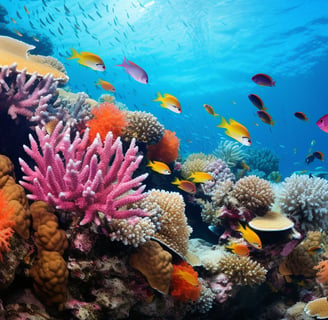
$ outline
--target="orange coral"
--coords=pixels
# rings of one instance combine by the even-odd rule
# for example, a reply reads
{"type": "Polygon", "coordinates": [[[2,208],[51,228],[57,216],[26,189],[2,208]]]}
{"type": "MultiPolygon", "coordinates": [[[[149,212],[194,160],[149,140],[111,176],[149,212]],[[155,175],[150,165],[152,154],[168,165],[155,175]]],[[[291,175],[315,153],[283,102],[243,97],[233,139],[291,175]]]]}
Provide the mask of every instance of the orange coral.
{"type": "Polygon", "coordinates": [[[11,228],[14,226],[15,222],[12,220],[13,208],[8,208],[8,201],[1,190],[0,191],[0,261],[3,262],[2,252],[9,252],[10,250],[10,245],[9,240],[12,235],[15,231],[11,228]]]}
{"type": "Polygon", "coordinates": [[[173,265],[173,271],[171,281],[171,296],[183,302],[193,301],[197,301],[200,296],[200,291],[201,287],[198,280],[198,275],[190,265],[183,261],[183,262],[178,265],[173,265]]]}
{"type": "Polygon", "coordinates": [[[93,114],[94,118],[93,118],[87,122],[87,126],[90,128],[89,135],[89,140],[93,141],[98,132],[103,142],[106,136],[110,130],[113,134],[114,139],[115,139],[122,134],[122,130],[127,126],[128,122],[127,122],[125,113],[121,111],[112,103],[108,103],[104,102],[97,107],[93,108],[91,112],[93,114]]]}
{"type": "Polygon", "coordinates": [[[164,135],[160,141],[160,142],[154,145],[148,145],[147,148],[148,151],[147,154],[148,159],[153,160],[157,160],[162,161],[166,163],[170,163],[176,160],[178,156],[178,152],[180,141],[176,136],[176,133],[169,130],[164,130],[164,135]]]}
{"type": "Polygon", "coordinates": [[[328,260],[324,260],[320,262],[312,269],[318,270],[316,275],[318,282],[322,283],[323,284],[327,284],[328,282],[328,260]]]}

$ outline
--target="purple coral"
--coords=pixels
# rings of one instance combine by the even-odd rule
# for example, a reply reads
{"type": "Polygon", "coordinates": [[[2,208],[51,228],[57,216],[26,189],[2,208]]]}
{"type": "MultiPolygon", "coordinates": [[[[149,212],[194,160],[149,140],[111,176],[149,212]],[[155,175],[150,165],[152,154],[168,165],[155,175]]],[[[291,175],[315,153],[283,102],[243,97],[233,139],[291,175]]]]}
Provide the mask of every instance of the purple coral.
{"type": "Polygon", "coordinates": [[[132,179],[132,175],[138,167],[142,157],[136,155],[138,150],[133,139],[124,156],[120,137],[113,142],[113,134],[108,133],[103,144],[98,135],[88,147],[89,132],[87,128],[82,138],[77,131],[72,143],[70,137],[70,127],[63,128],[63,124],[59,122],[52,134],[48,135],[44,129],[36,128],[39,143],[30,135],[31,148],[24,145],[24,151],[37,163],[33,171],[23,159],[19,159],[22,169],[25,174],[20,184],[32,193],[27,197],[33,200],[42,200],[62,210],[73,212],[79,215],[84,214],[81,225],[94,221],[95,223],[100,224],[98,212],[102,212],[108,220],[115,219],[128,219],[135,216],[146,216],[147,214],[139,208],[127,210],[121,208],[143,198],[145,186],[140,184],[147,176],[147,173],[132,179]]]}
{"type": "Polygon", "coordinates": [[[27,76],[26,69],[19,73],[16,69],[16,64],[14,64],[9,67],[7,66],[1,68],[0,75],[0,102],[1,108],[5,108],[12,119],[16,119],[18,114],[25,116],[26,118],[30,118],[33,116],[35,108],[45,109],[49,100],[50,100],[55,93],[57,86],[57,81],[54,80],[52,75],[49,74],[42,78],[38,77],[36,73],[27,76]]]}

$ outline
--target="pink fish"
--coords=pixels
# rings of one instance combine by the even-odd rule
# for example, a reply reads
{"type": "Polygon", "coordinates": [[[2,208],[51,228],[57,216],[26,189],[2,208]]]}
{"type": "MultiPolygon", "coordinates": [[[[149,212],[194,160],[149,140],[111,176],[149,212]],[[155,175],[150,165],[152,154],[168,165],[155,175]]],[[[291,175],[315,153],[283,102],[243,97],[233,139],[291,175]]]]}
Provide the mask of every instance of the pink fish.
{"type": "Polygon", "coordinates": [[[132,78],[141,83],[146,84],[148,83],[148,76],[146,72],[140,67],[136,64],[129,60],[127,60],[130,63],[128,64],[127,65],[126,59],[126,57],[124,57],[124,60],[122,64],[115,66],[119,66],[125,68],[126,73],[128,73],[132,78]]]}
{"type": "Polygon", "coordinates": [[[269,75],[265,74],[255,74],[251,79],[257,84],[261,86],[268,86],[270,87],[275,86],[276,81],[273,81],[273,80],[269,75]]]}
{"type": "Polygon", "coordinates": [[[328,114],[327,114],[323,116],[316,122],[316,123],[319,128],[325,132],[328,133],[328,114]]]}

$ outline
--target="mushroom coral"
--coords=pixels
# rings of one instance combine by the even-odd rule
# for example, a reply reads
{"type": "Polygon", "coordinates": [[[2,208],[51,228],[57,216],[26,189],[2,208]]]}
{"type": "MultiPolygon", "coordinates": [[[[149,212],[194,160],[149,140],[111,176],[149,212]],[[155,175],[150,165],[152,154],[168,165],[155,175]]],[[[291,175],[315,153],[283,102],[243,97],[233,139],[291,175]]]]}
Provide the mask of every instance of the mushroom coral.
{"type": "Polygon", "coordinates": [[[158,144],[152,145],[147,146],[147,155],[148,159],[162,161],[166,163],[170,163],[176,160],[178,156],[178,152],[180,143],[180,141],[175,135],[176,133],[169,130],[164,130],[164,134],[162,138],[158,144]]]}
{"type": "Polygon", "coordinates": [[[199,299],[200,295],[201,286],[198,280],[198,273],[188,264],[184,261],[177,265],[173,265],[173,271],[171,281],[171,289],[170,293],[174,298],[183,302],[193,301],[197,301],[199,299]]]}

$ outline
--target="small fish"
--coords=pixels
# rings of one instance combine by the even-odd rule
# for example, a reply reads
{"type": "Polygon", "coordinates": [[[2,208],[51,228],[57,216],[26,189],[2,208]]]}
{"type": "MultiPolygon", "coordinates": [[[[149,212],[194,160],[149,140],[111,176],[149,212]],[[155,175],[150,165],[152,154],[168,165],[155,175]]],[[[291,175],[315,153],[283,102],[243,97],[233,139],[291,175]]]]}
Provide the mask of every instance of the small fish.
{"type": "Polygon", "coordinates": [[[276,81],[273,81],[273,80],[269,75],[260,73],[255,75],[251,78],[252,81],[261,86],[268,86],[270,87],[275,86],[276,81]]]}
{"type": "Polygon", "coordinates": [[[308,117],[302,112],[295,112],[294,115],[295,117],[303,121],[309,121],[308,117]]]}
{"type": "Polygon", "coordinates": [[[16,11],[16,14],[19,19],[23,19],[22,18],[18,11],[16,11]]]}
{"type": "Polygon", "coordinates": [[[154,171],[161,174],[166,175],[172,174],[171,173],[171,171],[167,164],[163,162],[157,161],[151,161],[151,159],[147,165],[147,167],[149,167],[154,171]]]}
{"type": "Polygon", "coordinates": [[[319,151],[315,151],[314,153],[313,151],[313,156],[318,159],[322,161],[324,161],[324,154],[323,153],[319,151]]]}
{"type": "Polygon", "coordinates": [[[328,114],[327,114],[323,116],[316,122],[316,123],[319,128],[325,132],[328,133],[328,114]]]}
{"type": "Polygon", "coordinates": [[[305,161],[306,164],[309,164],[314,161],[315,157],[313,154],[309,154],[311,155],[306,156],[305,161]]]}
{"type": "Polygon", "coordinates": [[[313,255],[322,253],[324,251],[322,247],[318,246],[313,246],[315,247],[312,247],[307,250],[310,255],[313,255]]]}
{"type": "Polygon", "coordinates": [[[115,89],[113,85],[108,82],[103,80],[99,78],[98,80],[99,81],[94,84],[99,85],[105,90],[108,91],[115,92],[115,89]]]}
{"type": "Polygon", "coordinates": [[[17,29],[13,28],[14,31],[18,36],[23,37],[23,34],[18,31],[17,29]]]}
{"type": "Polygon", "coordinates": [[[265,110],[268,109],[264,107],[264,104],[262,100],[258,95],[254,94],[249,94],[248,97],[249,99],[255,107],[256,107],[260,110],[265,110]]]}
{"type": "Polygon", "coordinates": [[[40,40],[34,36],[32,37],[34,41],[39,42],[40,40]]]}
{"type": "Polygon", "coordinates": [[[259,124],[256,122],[254,122],[254,125],[258,127],[259,127],[259,124]]]}
{"type": "Polygon", "coordinates": [[[214,181],[213,176],[210,174],[206,172],[194,172],[186,179],[192,179],[192,182],[197,183],[203,183],[207,181],[214,181]]]}
{"type": "Polygon", "coordinates": [[[63,33],[59,27],[58,28],[58,32],[62,35],[63,35],[63,33]]]}
{"type": "Polygon", "coordinates": [[[65,14],[69,14],[70,12],[70,11],[66,5],[64,3],[63,7],[64,5],[65,14]]]}
{"type": "Polygon", "coordinates": [[[13,23],[16,24],[17,24],[16,20],[15,20],[12,18],[10,18],[13,23]]]}
{"type": "Polygon", "coordinates": [[[213,116],[216,117],[218,116],[217,112],[216,114],[212,106],[208,105],[209,104],[204,104],[203,106],[208,113],[213,116]]]}
{"type": "Polygon", "coordinates": [[[166,108],[176,113],[181,113],[181,106],[177,98],[172,95],[165,93],[164,94],[164,98],[158,91],[158,94],[157,98],[152,101],[160,101],[163,108],[166,108]]]}
{"type": "Polygon", "coordinates": [[[233,253],[242,256],[248,256],[250,251],[248,247],[246,245],[239,243],[232,243],[227,246],[224,247],[229,250],[233,253]]]}
{"type": "Polygon", "coordinates": [[[243,227],[239,222],[237,229],[242,235],[245,240],[251,245],[257,249],[262,249],[262,244],[260,239],[258,235],[252,230],[247,226],[243,227]]]}
{"type": "Polygon", "coordinates": [[[92,53],[88,52],[81,52],[80,54],[73,48],[71,48],[72,52],[72,56],[67,58],[68,59],[79,59],[77,62],[82,65],[90,68],[96,71],[104,71],[105,69],[105,65],[101,58],[98,56],[92,53]]]}
{"type": "Polygon", "coordinates": [[[146,72],[140,67],[136,64],[131,61],[126,59],[126,57],[124,57],[123,63],[119,65],[115,65],[117,66],[125,68],[125,72],[129,74],[132,78],[141,83],[146,84],[148,83],[148,76],[146,72]],[[127,64],[126,60],[127,62],[128,60],[129,64],[127,64]]]}
{"type": "Polygon", "coordinates": [[[258,116],[263,122],[272,126],[274,126],[275,121],[273,121],[271,116],[265,111],[263,110],[256,111],[258,116]]]}
{"type": "Polygon", "coordinates": [[[46,0],[42,0],[43,5],[46,7],[47,7],[47,5],[46,0]]]}
{"type": "Polygon", "coordinates": [[[178,188],[186,192],[191,194],[195,194],[196,192],[196,187],[194,183],[190,181],[186,180],[181,180],[176,177],[174,181],[170,183],[177,185],[178,188]]]}
{"type": "Polygon", "coordinates": [[[27,14],[31,14],[30,13],[26,7],[25,5],[24,8],[24,9],[27,14]]]}
{"type": "Polygon", "coordinates": [[[44,126],[48,135],[51,135],[53,132],[55,128],[59,122],[59,120],[57,119],[53,119],[55,120],[52,120],[46,123],[44,126]]]}
{"type": "Polygon", "coordinates": [[[311,139],[310,145],[313,146],[316,144],[316,140],[314,138],[312,141],[311,139]]]}
{"type": "Polygon", "coordinates": [[[297,148],[293,148],[293,154],[296,154],[297,152],[297,148]]]}
{"type": "Polygon", "coordinates": [[[210,225],[209,224],[208,228],[210,231],[219,237],[224,233],[225,229],[222,227],[210,225]]]}
{"type": "Polygon", "coordinates": [[[226,121],[224,117],[222,117],[221,116],[222,120],[221,124],[217,125],[217,127],[226,129],[225,134],[236,140],[242,144],[250,147],[251,143],[250,135],[246,127],[236,121],[232,119],[229,119],[229,123],[226,121]]]}

